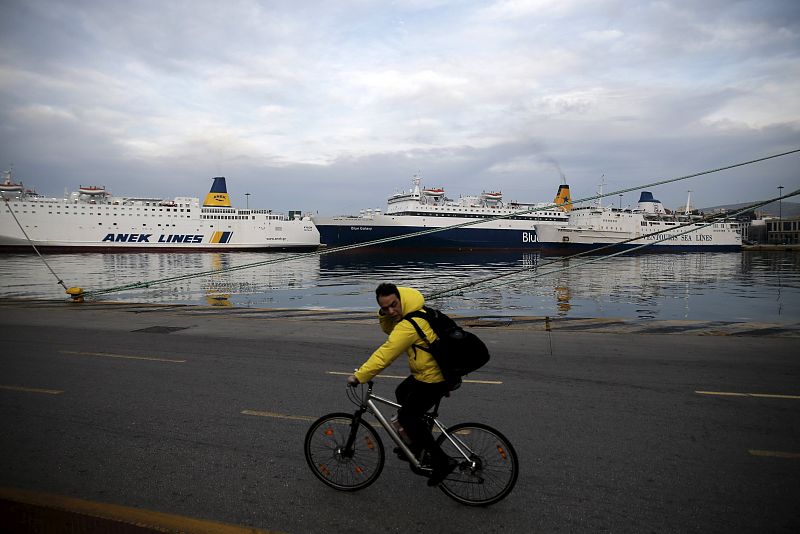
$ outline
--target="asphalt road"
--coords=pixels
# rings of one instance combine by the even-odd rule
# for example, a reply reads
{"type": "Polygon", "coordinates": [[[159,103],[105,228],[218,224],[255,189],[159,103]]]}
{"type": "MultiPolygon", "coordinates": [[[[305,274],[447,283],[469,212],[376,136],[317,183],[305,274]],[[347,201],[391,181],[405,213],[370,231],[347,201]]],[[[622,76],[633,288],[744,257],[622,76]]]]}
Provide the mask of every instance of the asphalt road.
{"type": "MultiPolygon", "coordinates": [[[[603,333],[497,327],[475,329],[491,348],[493,361],[469,378],[503,384],[470,383],[442,404],[442,419],[447,423],[478,420],[499,428],[515,444],[522,468],[517,486],[506,500],[487,508],[468,508],[453,501],[390,456],[377,483],[356,493],[340,493],[321,484],[306,467],[301,444],[311,420],[330,411],[349,411],[343,374],[358,366],[384,338],[378,327],[364,314],[301,314],[180,307],[0,303],[0,485],[246,526],[290,532],[793,532],[800,530],[800,355],[798,337],[670,335],[603,333]]],[[[398,360],[376,384],[376,392],[390,397],[407,367],[398,360]]]]}

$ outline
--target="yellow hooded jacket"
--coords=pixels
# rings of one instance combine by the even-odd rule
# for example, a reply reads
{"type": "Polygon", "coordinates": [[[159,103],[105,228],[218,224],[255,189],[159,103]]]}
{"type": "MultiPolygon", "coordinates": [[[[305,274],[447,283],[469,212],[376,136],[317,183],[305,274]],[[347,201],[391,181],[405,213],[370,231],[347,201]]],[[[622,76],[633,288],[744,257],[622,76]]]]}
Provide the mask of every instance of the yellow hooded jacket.
{"type": "MultiPolygon", "coordinates": [[[[426,343],[421,339],[409,321],[403,320],[396,324],[389,316],[379,315],[380,323],[382,330],[389,334],[388,338],[354,374],[360,383],[365,383],[373,378],[388,366],[404,352],[408,355],[408,363],[411,372],[418,381],[429,383],[437,383],[445,380],[433,356],[425,350],[419,350],[411,345],[415,344],[424,347],[428,347],[426,343]]],[[[424,302],[424,296],[416,289],[404,287],[398,287],[403,315],[422,309],[424,302]]],[[[420,327],[427,338],[432,342],[438,338],[426,320],[417,317],[413,319],[420,327]]]]}

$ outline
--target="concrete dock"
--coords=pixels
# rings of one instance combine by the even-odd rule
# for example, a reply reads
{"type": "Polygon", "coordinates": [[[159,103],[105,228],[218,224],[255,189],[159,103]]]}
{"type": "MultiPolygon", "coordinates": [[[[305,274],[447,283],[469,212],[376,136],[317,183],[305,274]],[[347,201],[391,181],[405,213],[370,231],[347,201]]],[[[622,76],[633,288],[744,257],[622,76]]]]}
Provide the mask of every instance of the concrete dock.
{"type": "MultiPolygon", "coordinates": [[[[311,421],[328,412],[353,410],[345,396],[345,375],[362,363],[384,339],[372,313],[304,310],[272,310],[100,303],[6,301],[0,304],[0,452],[0,525],[13,531],[47,532],[52,522],[72,521],[73,532],[100,530],[120,532],[424,532],[797,532],[800,528],[800,327],[747,323],[649,322],[588,319],[473,317],[462,320],[490,346],[492,361],[442,405],[442,420],[449,424],[465,421],[485,422],[501,430],[517,448],[522,471],[515,490],[504,501],[484,509],[458,505],[390,455],[379,481],[356,493],[338,493],[317,481],[305,463],[301,444],[311,421]]],[[[376,392],[389,397],[408,369],[401,359],[376,380],[376,392]]]]}

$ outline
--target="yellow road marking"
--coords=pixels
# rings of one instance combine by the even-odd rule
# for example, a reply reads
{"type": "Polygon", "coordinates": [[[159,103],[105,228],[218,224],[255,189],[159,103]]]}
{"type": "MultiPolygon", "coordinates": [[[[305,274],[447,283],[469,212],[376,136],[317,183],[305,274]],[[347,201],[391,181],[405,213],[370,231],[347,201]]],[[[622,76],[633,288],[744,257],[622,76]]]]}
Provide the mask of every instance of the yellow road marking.
{"type": "MultiPolygon", "coordinates": [[[[464,379],[463,382],[466,383],[486,384],[493,385],[503,385],[503,381],[481,380],[464,379]]],[[[390,379],[403,379],[407,378],[407,374],[406,376],[389,375],[379,374],[375,378],[379,379],[383,378],[390,379]]],[[[329,371],[328,370],[327,374],[335,375],[348,376],[353,373],[329,371]]]]}
{"type": "Polygon", "coordinates": [[[62,496],[9,488],[0,487],[0,501],[7,501],[22,504],[16,507],[16,512],[25,523],[39,526],[41,531],[61,531],[65,525],[63,515],[57,512],[65,511],[71,515],[70,522],[76,532],[87,532],[98,529],[108,532],[126,530],[121,526],[130,525],[156,532],[190,532],[198,534],[264,534],[276,531],[269,531],[153,511],[62,496]]]}
{"type": "Polygon", "coordinates": [[[748,451],[752,456],[771,457],[783,458],[792,459],[800,459],[800,453],[785,452],[779,451],[757,450],[749,449],[748,451]]]}
{"type": "Polygon", "coordinates": [[[20,386],[0,385],[0,389],[6,390],[27,392],[36,393],[48,394],[55,395],[63,393],[63,390],[57,390],[37,388],[24,387],[20,386]]]}
{"type": "Polygon", "coordinates": [[[187,360],[170,359],[154,357],[136,356],[124,355],[108,353],[98,352],[65,351],[58,351],[63,354],[104,357],[122,359],[142,360],[151,361],[155,361],[175,363],[185,363],[187,360]]]}
{"type": "Polygon", "coordinates": [[[800,400],[800,396],[796,395],[767,394],[757,393],[720,392],[710,391],[695,391],[696,394],[720,396],[748,397],[769,398],[800,400]]]}
{"type": "Polygon", "coordinates": [[[244,410],[240,413],[246,415],[275,418],[292,420],[309,421],[313,421],[317,418],[306,416],[296,416],[266,411],[248,410],[244,410]]]}

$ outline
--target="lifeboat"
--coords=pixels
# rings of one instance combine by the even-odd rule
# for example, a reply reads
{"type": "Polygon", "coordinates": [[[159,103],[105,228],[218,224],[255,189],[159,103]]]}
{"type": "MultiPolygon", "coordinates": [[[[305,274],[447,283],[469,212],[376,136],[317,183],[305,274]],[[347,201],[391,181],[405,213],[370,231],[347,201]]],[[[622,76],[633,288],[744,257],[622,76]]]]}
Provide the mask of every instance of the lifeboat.
{"type": "Polygon", "coordinates": [[[3,173],[4,177],[3,182],[0,182],[0,192],[19,192],[23,191],[23,185],[20,183],[15,183],[11,181],[11,170],[9,169],[3,173]]]}
{"type": "Polygon", "coordinates": [[[23,185],[10,182],[11,181],[7,181],[0,184],[0,192],[19,192],[23,191],[23,185]]]}
{"type": "Polygon", "coordinates": [[[423,190],[423,193],[425,196],[438,198],[444,196],[445,192],[446,191],[442,188],[428,188],[423,190]]]}
{"type": "Polygon", "coordinates": [[[480,199],[488,205],[495,205],[501,202],[502,198],[502,192],[483,192],[480,199]]]}
{"type": "Polygon", "coordinates": [[[80,186],[79,191],[81,194],[93,196],[101,195],[105,195],[106,191],[104,186],[80,186]]]}
{"type": "Polygon", "coordinates": [[[159,203],[159,206],[170,207],[175,207],[178,205],[173,201],[163,201],[159,203]]]}

